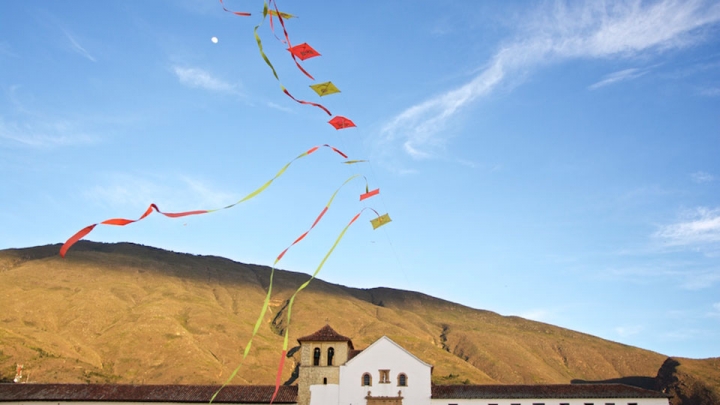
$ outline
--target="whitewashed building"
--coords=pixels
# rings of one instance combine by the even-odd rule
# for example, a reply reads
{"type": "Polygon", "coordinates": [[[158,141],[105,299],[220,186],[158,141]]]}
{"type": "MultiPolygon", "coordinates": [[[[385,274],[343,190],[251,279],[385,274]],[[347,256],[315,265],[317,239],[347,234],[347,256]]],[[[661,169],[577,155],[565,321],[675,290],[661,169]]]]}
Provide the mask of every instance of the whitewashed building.
{"type": "MultiPolygon", "coordinates": [[[[663,393],[620,384],[501,385],[433,385],[431,381],[432,367],[384,335],[364,350],[355,350],[351,339],[341,335],[327,325],[314,333],[299,339],[301,360],[297,385],[281,386],[274,403],[294,405],[613,405],[669,405],[669,397],[663,393]]],[[[46,405],[51,402],[60,405],[76,405],[79,401],[90,405],[108,405],[119,402],[135,405],[159,404],[207,403],[219,386],[157,385],[152,386],[57,384],[0,384],[0,405],[46,405]]],[[[226,404],[269,404],[275,386],[229,386],[222,390],[214,402],[226,404]]]]}

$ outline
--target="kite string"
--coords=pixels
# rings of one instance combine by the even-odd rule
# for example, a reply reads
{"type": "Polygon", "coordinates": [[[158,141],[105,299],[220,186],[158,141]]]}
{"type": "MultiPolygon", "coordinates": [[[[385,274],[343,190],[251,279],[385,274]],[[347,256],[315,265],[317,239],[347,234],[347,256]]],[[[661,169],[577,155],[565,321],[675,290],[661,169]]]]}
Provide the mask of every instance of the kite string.
{"type": "MultiPolygon", "coordinates": [[[[221,390],[225,388],[236,376],[239,371],[251,348],[253,340],[257,333],[268,309],[273,285],[274,273],[277,265],[282,259],[289,249],[304,239],[309,233],[321,220],[329,209],[338,193],[346,184],[361,176],[359,175],[354,175],[343,182],[341,186],[337,188],[312,224],[309,229],[302,234],[297,238],[285,249],[277,256],[271,268],[270,278],[268,290],[259,316],[256,322],[250,339],[246,345],[243,354],[240,364],[235,368],[229,377],[225,382],[213,395],[210,400],[211,404],[221,390]]],[[[279,382],[277,386],[279,387],[279,382]]]]}

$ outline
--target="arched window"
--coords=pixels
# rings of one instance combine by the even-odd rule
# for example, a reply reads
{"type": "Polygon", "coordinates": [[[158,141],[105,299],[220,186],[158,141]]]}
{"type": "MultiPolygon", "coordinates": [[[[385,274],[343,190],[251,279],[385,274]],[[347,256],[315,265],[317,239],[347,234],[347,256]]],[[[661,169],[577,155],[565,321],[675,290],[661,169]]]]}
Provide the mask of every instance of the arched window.
{"type": "Polygon", "coordinates": [[[407,376],[403,373],[402,373],[398,375],[398,386],[407,386],[407,376]]]}
{"type": "Polygon", "coordinates": [[[327,364],[328,366],[332,366],[333,364],[334,350],[335,349],[331,347],[328,349],[327,358],[327,364]]]}
{"type": "Polygon", "coordinates": [[[314,366],[319,366],[320,362],[320,358],[321,352],[320,348],[315,348],[314,351],[314,360],[313,362],[314,366]]]}
{"type": "Polygon", "coordinates": [[[365,373],[364,375],[363,373],[361,384],[363,386],[371,386],[372,384],[371,380],[371,376],[369,373],[365,373]]]}
{"type": "Polygon", "coordinates": [[[326,385],[327,385],[327,378],[323,378],[323,384],[326,385]]]}

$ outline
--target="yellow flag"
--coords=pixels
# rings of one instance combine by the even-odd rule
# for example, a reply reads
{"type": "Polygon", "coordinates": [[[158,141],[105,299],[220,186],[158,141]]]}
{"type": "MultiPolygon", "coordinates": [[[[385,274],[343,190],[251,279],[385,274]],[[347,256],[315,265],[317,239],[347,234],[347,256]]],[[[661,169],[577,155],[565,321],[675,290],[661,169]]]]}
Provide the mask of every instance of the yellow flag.
{"type": "Polygon", "coordinates": [[[373,229],[376,229],[392,221],[388,214],[387,213],[374,219],[370,221],[373,227],[373,229]]]}
{"type": "Polygon", "coordinates": [[[325,82],[309,86],[321,97],[330,94],[338,93],[341,91],[331,82],[325,82]]]}

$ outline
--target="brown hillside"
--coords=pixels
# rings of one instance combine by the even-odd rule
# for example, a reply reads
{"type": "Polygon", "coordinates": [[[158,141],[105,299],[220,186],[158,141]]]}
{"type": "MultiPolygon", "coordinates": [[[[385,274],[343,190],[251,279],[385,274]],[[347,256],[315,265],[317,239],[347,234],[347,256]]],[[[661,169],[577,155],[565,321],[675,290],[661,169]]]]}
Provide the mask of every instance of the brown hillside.
{"type": "Polygon", "coordinates": [[[720,358],[703,359],[699,360],[695,359],[675,358],[670,357],[665,361],[657,375],[655,388],[672,395],[671,405],[695,405],[720,404],[720,358]]]}
{"type": "MultiPolygon", "coordinates": [[[[238,263],[222,258],[175,253],[127,243],[109,244],[81,242],[63,259],[57,255],[59,245],[0,251],[0,287],[3,309],[0,314],[0,379],[12,379],[16,363],[23,363],[31,382],[88,382],[205,384],[223,382],[241,360],[241,355],[260,310],[269,280],[268,267],[238,263]]],[[[433,366],[435,383],[568,383],[574,380],[605,380],[627,377],[654,378],[667,356],[542,323],[470,308],[419,293],[382,288],[356,289],[315,280],[296,300],[290,334],[293,345],[297,337],[311,333],[328,323],[339,332],[352,338],[356,348],[363,348],[385,334],[433,366]]],[[[282,343],[286,300],[309,275],[280,270],[273,292],[272,306],[235,383],[272,384],[282,343]]],[[[286,363],[285,378],[289,380],[298,359],[293,357],[286,363]]]]}

